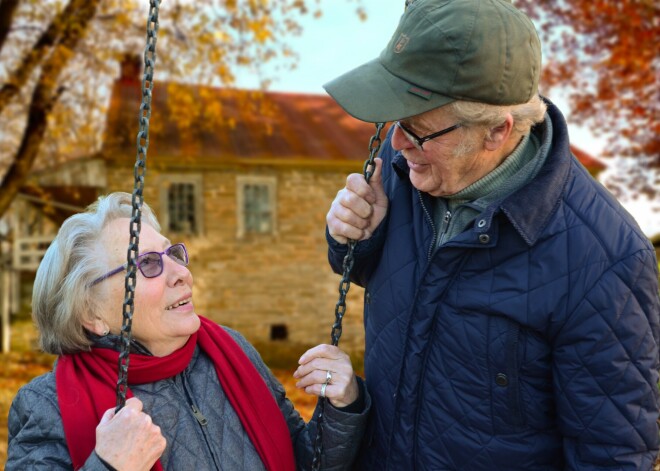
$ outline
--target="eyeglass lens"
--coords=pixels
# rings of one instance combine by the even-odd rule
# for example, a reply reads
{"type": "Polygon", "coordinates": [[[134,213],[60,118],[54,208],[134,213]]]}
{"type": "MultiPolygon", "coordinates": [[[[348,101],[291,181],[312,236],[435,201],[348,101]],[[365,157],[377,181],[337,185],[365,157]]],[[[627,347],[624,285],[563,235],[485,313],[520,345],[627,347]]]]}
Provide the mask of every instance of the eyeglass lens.
{"type": "Polygon", "coordinates": [[[400,123],[399,122],[399,127],[403,132],[404,136],[418,149],[421,150],[422,148],[422,143],[420,143],[420,139],[415,136],[411,134],[411,132],[400,123]]]}
{"type": "MultiPolygon", "coordinates": [[[[137,262],[140,270],[145,277],[150,278],[158,276],[163,272],[163,266],[162,253],[154,252],[148,252],[138,257],[137,262]]],[[[171,259],[180,265],[187,266],[188,260],[186,249],[182,244],[177,244],[168,248],[164,253],[171,259]]]]}
{"type": "Polygon", "coordinates": [[[402,131],[404,135],[408,140],[410,142],[419,150],[423,150],[422,145],[421,139],[412,133],[404,124],[399,121],[394,122],[398,128],[402,131]]]}

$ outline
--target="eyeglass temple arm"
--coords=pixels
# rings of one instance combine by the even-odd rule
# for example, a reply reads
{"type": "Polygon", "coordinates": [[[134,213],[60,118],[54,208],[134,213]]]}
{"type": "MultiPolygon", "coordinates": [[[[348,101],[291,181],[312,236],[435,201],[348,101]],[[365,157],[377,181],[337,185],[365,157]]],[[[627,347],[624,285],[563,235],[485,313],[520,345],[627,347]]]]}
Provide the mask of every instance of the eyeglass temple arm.
{"type": "Polygon", "coordinates": [[[121,266],[92,281],[89,286],[93,286],[118,273],[126,269],[127,265],[125,264],[121,266]]]}

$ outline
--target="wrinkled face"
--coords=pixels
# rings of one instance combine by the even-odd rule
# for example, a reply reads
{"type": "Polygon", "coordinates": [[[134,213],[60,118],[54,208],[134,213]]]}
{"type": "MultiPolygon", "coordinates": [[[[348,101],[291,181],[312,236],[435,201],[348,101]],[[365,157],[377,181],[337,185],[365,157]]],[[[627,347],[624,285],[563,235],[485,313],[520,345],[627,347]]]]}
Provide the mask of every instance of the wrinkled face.
{"type": "MultiPolygon", "coordinates": [[[[481,178],[491,171],[499,162],[492,162],[482,151],[482,146],[477,143],[465,155],[455,155],[455,150],[465,135],[465,130],[461,128],[424,143],[422,150],[416,148],[399,127],[395,127],[391,140],[392,146],[396,151],[401,151],[408,164],[411,182],[414,187],[433,196],[446,196],[455,194],[481,178]]],[[[456,124],[441,107],[422,114],[400,121],[418,136],[426,136],[456,124]]]]}
{"type": "MultiPolygon", "coordinates": [[[[200,321],[195,312],[192,300],[193,277],[188,268],[178,264],[166,255],[163,255],[163,273],[155,278],[145,278],[138,269],[136,276],[136,285],[132,331],[132,336],[146,347],[156,356],[164,356],[182,347],[191,335],[199,329],[200,321]]],[[[106,323],[114,334],[120,334],[122,319],[122,307],[125,293],[124,282],[125,271],[103,281],[94,287],[100,297],[99,304],[101,312],[97,313],[106,323]]],[[[130,218],[121,218],[113,221],[104,228],[100,241],[106,253],[107,270],[110,270],[125,263],[129,239],[129,230],[130,218]]],[[[161,252],[170,246],[171,242],[147,224],[141,226],[139,249],[141,254],[150,251],[161,252]]]]}

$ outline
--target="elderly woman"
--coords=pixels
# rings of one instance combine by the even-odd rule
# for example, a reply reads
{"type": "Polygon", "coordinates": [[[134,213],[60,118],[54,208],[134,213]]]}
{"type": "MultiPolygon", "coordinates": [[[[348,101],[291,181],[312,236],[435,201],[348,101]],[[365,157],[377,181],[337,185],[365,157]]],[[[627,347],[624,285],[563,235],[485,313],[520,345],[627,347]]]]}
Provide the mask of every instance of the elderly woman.
{"type": "MultiPolygon", "coordinates": [[[[115,414],[114,409],[124,290],[124,263],[129,234],[131,195],[115,192],[91,205],[87,212],[73,216],[64,223],[40,265],[34,286],[33,312],[44,351],[60,355],[53,371],[37,378],[19,390],[9,413],[9,440],[7,470],[45,469],[122,470],[278,470],[310,469],[317,418],[306,425],[254,348],[240,334],[197,315],[193,303],[193,284],[185,245],[166,240],[152,211],[144,204],[139,256],[126,406],[115,414]]],[[[294,374],[298,387],[313,395],[325,395],[330,402],[325,411],[323,469],[349,469],[362,436],[370,400],[360,380],[355,376],[348,356],[336,347],[322,344],[304,353],[294,374]]]]}

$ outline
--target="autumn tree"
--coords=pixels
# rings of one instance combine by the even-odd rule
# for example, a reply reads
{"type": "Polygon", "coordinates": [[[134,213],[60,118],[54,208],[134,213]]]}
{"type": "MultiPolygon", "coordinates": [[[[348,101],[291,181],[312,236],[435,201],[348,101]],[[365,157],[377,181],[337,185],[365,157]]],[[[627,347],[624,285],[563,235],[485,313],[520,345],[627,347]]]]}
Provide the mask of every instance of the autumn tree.
{"type": "Polygon", "coordinates": [[[563,88],[568,92],[571,120],[589,127],[596,135],[605,137],[608,144],[604,157],[620,157],[635,163],[627,166],[625,174],[615,175],[609,183],[613,190],[629,187],[638,192],[653,197],[658,194],[660,187],[660,92],[658,80],[660,76],[660,57],[657,52],[660,41],[660,3],[652,0],[516,0],[515,5],[524,11],[540,26],[544,50],[544,66],[542,84],[545,90],[563,88]]]}
{"type": "MultiPolygon", "coordinates": [[[[100,143],[104,109],[99,106],[107,97],[111,80],[117,73],[117,65],[126,53],[141,55],[144,49],[148,0],[0,0],[0,176],[0,216],[4,213],[36,164],[45,160],[71,158],[73,150],[92,149],[100,143]]],[[[157,40],[156,87],[159,79],[192,82],[203,85],[232,87],[237,67],[249,67],[259,75],[264,63],[276,60],[284,67],[295,66],[295,53],[286,46],[286,37],[301,32],[299,18],[306,14],[320,15],[320,0],[167,0],[160,5],[160,27],[157,40]]],[[[266,88],[269,77],[264,76],[260,82],[266,88]]]]}

